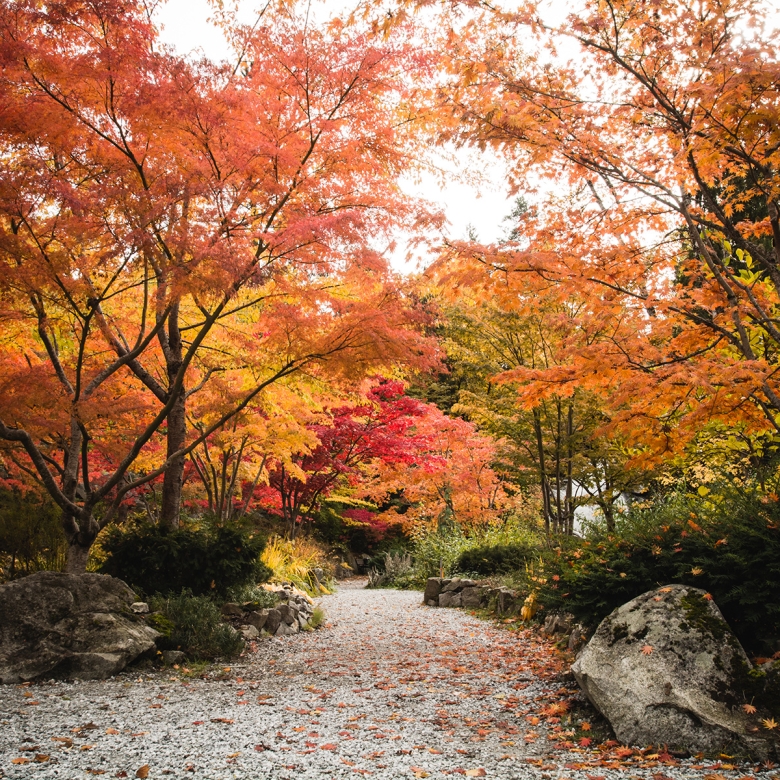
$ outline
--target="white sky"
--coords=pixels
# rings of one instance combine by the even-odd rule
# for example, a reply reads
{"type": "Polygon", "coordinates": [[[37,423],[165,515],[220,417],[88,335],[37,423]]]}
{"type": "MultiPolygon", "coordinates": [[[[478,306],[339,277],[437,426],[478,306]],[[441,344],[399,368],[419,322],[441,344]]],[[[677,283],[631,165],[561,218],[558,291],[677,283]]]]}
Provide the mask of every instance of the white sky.
{"type": "MultiPolygon", "coordinates": [[[[434,203],[445,212],[449,222],[447,236],[457,239],[467,239],[468,225],[472,226],[482,242],[496,241],[503,233],[502,219],[511,212],[513,203],[506,190],[504,170],[500,160],[493,155],[458,151],[458,158],[454,163],[436,159],[436,164],[458,173],[468,169],[482,171],[485,182],[478,188],[453,179],[443,188],[435,175],[423,175],[419,181],[403,180],[402,185],[406,192],[434,203]]],[[[162,28],[160,38],[182,54],[201,52],[214,61],[224,60],[230,56],[230,51],[219,29],[207,21],[212,12],[207,0],[169,0],[157,8],[156,17],[162,28]]],[[[400,236],[399,245],[392,258],[393,265],[399,270],[414,271],[415,263],[403,263],[406,251],[400,236]]],[[[253,23],[256,0],[242,0],[240,7],[243,22],[253,23]]]]}

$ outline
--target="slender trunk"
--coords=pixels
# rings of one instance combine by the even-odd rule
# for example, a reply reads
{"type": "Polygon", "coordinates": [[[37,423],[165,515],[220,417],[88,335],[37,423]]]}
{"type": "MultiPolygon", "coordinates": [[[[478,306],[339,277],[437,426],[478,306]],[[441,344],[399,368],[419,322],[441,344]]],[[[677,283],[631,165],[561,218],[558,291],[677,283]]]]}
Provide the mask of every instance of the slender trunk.
{"type": "MultiPolygon", "coordinates": [[[[164,474],[160,518],[160,524],[169,528],[175,528],[179,526],[185,460],[184,457],[176,457],[164,474]]],[[[167,422],[167,448],[166,457],[170,457],[177,451],[184,447],[186,440],[186,407],[183,392],[171,410],[167,422]]]]}
{"type": "MultiPolygon", "coordinates": [[[[179,526],[185,459],[182,455],[174,459],[164,474],[160,519],[160,524],[169,528],[175,528],[179,526]]],[[[166,458],[170,458],[174,453],[183,448],[186,442],[186,392],[183,384],[167,419],[167,437],[166,458]]],[[[183,362],[181,333],[178,326],[178,304],[173,307],[169,317],[165,354],[169,393],[183,362]]]]}
{"type": "Polygon", "coordinates": [[[534,428],[536,439],[539,463],[540,483],[542,491],[543,507],[543,511],[546,535],[549,537],[551,529],[551,509],[549,488],[547,478],[545,456],[544,451],[540,417],[538,409],[533,409],[533,414],[534,428]]]}
{"type": "Polygon", "coordinates": [[[567,512],[566,521],[567,525],[566,530],[567,535],[573,535],[574,517],[572,476],[573,474],[573,404],[569,402],[567,421],[567,487],[566,506],[567,512]]]}

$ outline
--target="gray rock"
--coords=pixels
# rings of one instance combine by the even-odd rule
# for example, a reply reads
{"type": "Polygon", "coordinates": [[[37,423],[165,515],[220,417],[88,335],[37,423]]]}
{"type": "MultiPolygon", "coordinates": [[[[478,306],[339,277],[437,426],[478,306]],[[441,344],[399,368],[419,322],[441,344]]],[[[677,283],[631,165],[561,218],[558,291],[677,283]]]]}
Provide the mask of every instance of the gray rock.
{"type": "Polygon", "coordinates": [[[135,595],[123,581],[108,576],[90,573],[77,575],[54,572],[40,572],[0,586],[0,683],[17,683],[42,677],[55,678],[103,679],[118,673],[130,662],[142,654],[153,650],[160,634],[137,618],[130,607],[135,601],[135,595]]]}
{"type": "Polygon", "coordinates": [[[485,593],[482,587],[476,586],[471,586],[463,589],[461,593],[462,606],[466,608],[477,608],[483,605],[485,601],[485,593]]]}
{"type": "Polygon", "coordinates": [[[557,613],[548,615],[543,626],[542,631],[546,636],[551,636],[555,634],[566,634],[570,632],[571,628],[571,619],[565,616],[557,613]]]}
{"type": "Polygon", "coordinates": [[[441,588],[441,592],[456,592],[468,587],[473,587],[477,584],[475,581],[468,579],[454,578],[441,588]]]}
{"type": "Polygon", "coordinates": [[[162,656],[164,664],[168,666],[180,665],[186,662],[186,656],[183,651],[175,650],[162,651],[162,656]]]}
{"type": "Polygon", "coordinates": [[[440,607],[458,607],[462,606],[462,599],[460,593],[444,592],[439,597],[439,601],[438,603],[440,607]]]}
{"type": "Polygon", "coordinates": [[[253,626],[259,631],[265,627],[269,612],[268,609],[258,611],[250,612],[246,619],[248,623],[253,626]]]}
{"type": "Polygon", "coordinates": [[[244,612],[240,605],[236,603],[231,602],[227,602],[222,606],[221,611],[221,615],[228,617],[244,617],[244,612]]]}
{"type": "Polygon", "coordinates": [[[428,607],[437,607],[438,605],[438,599],[436,600],[431,599],[426,602],[428,607]]]}
{"type": "Polygon", "coordinates": [[[130,605],[130,609],[137,614],[148,614],[150,611],[148,603],[144,602],[135,602],[130,605]]]}
{"type": "Polygon", "coordinates": [[[266,619],[263,628],[270,634],[274,636],[282,620],[280,610],[273,608],[268,610],[267,611],[266,619]]]}
{"type": "Polygon", "coordinates": [[[497,596],[497,609],[499,613],[503,615],[510,614],[516,614],[519,610],[520,605],[518,603],[516,594],[512,591],[506,588],[499,588],[497,596]]]}
{"type": "Polygon", "coordinates": [[[250,624],[240,627],[240,632],[246,641],[250,641],[259,638],[260,634],[259,630],[255,626],[250,624]]]}
{"type": "Polygon", "coordinates": [[[275,636],[282,636],[296,634],[299,630],[299,626],[297,620],[289,625],[285,621],[281,621],[275,633],[275,636]]]}
{"type": "Polygon", "coordinates": [[[307,618],[302,611],[298,616],[298,623],[301,630],[305,629],[309,627],[309,622],[307,618]]]}
{"type": "Polygon", "coordinates": [[[428,578],[423,597],[423,602],[428,605],[431,601],[435,602],[434,606],[438,604],[438,600],[442,587],[442,578],[428,578]]]}
{"type": "Polygon", "coordinates": [[[290,604],[281,604],[276,608],[280,614],[282,621],[291,626],[295,621],[296,623],[299,611],[296,607],[290,604]]]}
{"type": "Polygon", "coordinates": [[[585,644],[587,641],[587,635],[584,628],[581,624],[575,624],[572,629],[567,641],[567,649],[571,652],[577,653],[585,644]]]}
{"type": "Polygon", "coordinates": [[[769,748],[763,740],[748,734],[746,719],[737,708],[743,702],[737,677],[750,668],[750,662],[713,601],[706,598],[704,591],[681,585],[671,585],[644,594],[622,606],[602,621],[595,634],[572,667],[576,679],[590,700],[610,722],[619,740],[632,745],[667,745],[696,752],[721,750],[727,745],[738,746],[756,758],[766,758],[769,748]]]}

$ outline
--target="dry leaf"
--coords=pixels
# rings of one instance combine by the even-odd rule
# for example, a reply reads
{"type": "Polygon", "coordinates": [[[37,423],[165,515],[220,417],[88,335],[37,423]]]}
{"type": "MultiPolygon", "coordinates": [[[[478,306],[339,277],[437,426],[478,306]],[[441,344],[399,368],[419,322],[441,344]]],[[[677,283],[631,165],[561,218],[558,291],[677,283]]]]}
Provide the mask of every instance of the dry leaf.
{"type": "Polygon", "coordinates": [[[221,717],[219,718],[213,718],[212,717],[211,722],[216,723],[218,723],[233,724],[235,720],[227,718],[221,717]]]}
{"type": "Polygon", "coordinates": [[[141,780],[145,780],[148,776],[150,771],[150,767],[147,763],[139,768],[136,772],[135,777],[141,780]]]}
{"type": "Polygon", "coordinates": [[[466,776],[471,777],[483,777],[487,776],[487,771],[483,768],[476,768],[474,769],[470,769],[466,771],[466,776]]]}
{"type": "Polygon", "coordinates": [[[111,735],[117,735],[121,732],[117,729],[111,727],[106,729],[106,734],[111,735]]]}
{"type": "Polygon", "coordinates": [[[646,645],[643,646],[641,651],[643,655],[650,655],[654,652],[652,646],[646,644],[646,645]]]}
{"type": "Polygon", "coordinates": [[[42,763],[46,762],[50,760],[50,756],[47,754],[42,754],[40,753],[35,755],[34,760],[37,763],[42,763]]]}
{"type": "Polygon", "coordinates": [[[745,704],[741,706],[745,713],[749,714],[753,714],[757,711],[755,706],[754,706],[750,704],[745,704]]]}
{"type": "Polygon", "coordinates": [[[26,764],[30,762],[30,759],[25,757],[18,757],[11,760],[12,765],[13,764],[18,765],[26,764]]]}

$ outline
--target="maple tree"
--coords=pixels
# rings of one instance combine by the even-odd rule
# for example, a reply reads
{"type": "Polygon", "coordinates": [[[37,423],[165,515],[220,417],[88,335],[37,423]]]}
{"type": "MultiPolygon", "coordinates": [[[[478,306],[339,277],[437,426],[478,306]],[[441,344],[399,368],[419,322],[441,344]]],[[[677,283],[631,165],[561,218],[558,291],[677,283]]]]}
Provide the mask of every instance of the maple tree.
{"type": "Polygon", "coordinates": [[[498,447],[495,440],[479,431],[474,423],[447,415],[433,405],[428,405],[415,424],[415,432],[419,439],[414,463],[379,461],[373,464],[373,478],[364,485],[362,494],[380,504],[391,504],[378,517],[393,524],[400,523],[408,533],[419,533],[455,525],[467,529],[496,522],[519,501],[493,467],[498,455],[498,447]]]}
{"type": "Polygon", "coordinates": [[[416,106],[406,98],[409,70],[425,71],[425,61],[402,34],[380,40],[367,29],[318,28],[290,7],[268,7],[260,25],[227,30],[241,43],[246,67],[188,61],[160,47],[145,3],[72,0],[46,7],[30,2],[3,3],[0,31],[0,129],[4,167],[0,182],[0,287],[3,303],[2,391],[0,409],[3,461],[14,480],[40,482],[60,507],[69,544],[69,568],[82,571],[91,542],[131,493],[154,479],[163,479],[161,523],[177,524],[186,456],[277,381],[303,369],[316,373],[326,363],[352,377],[399,360],[423,365],[433,359],[431,347],[415,330],[415,314],[375,246],[395,228],[429,219],[419,205],[401,196],[395,177],[412,164],[415,139],[410,130],[416,106]],[[194,432],[187,422],[187,405],[211,388],[206,426],[194,432]]]}
{"type": "Polygon", "coordinates": [[[343,490],[360,485],[367,477],[366,467],[379,464],[395,467],[409,467],[418,462],[425,440],[417,427],[427,410],[424,404],[405,395],[402,382],[387,380],[371,385],[359,401],[325,407],[321,415],[306,426],[315,443],[274,464],[269,470],[267,487],[264,493],[273,497],[283,518],[287,537],[294,540],[303,520],[311,516],[319,501],[338,488],[343,490]]]}
{"type": "Polygon", "coordinates": [[[558,191],[524,216],[511,243],[489,247],[453,243],[445,248],[438,266],[453,286],[466,283],[519,309],[533,301],[581,301],[576,332],[566,345],[566,359],[543,369],[522,367],[507,375],[525,386],[519,397],[531,407],[542,397],[572,396],[577,387],[598,392],[610,408],[611,425],[642,451],[636,461],[654,462],[678,450],[703,424],[741,422],[748,434],[780,430],[780,387],[777,373],[780,236],[778,164],[780,103],[778,50],[761,25],[762,5],[752,0],[694,3],[606,0],[588,3],[559,23],[547,24],[534,2],[521,3],[512,11],[482,8],[457,26],[444,24],[450,83],[442,90],[441,139],[455,143],[491,146],[509,162],[513,186],[530,189],[529,177],[547,177],[559,183],[558,191]]]}

